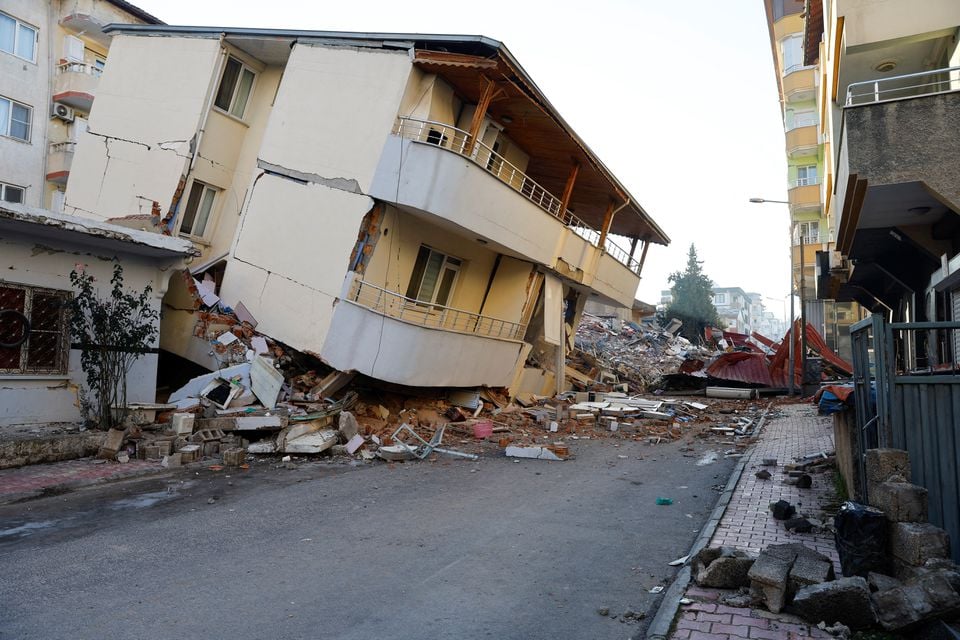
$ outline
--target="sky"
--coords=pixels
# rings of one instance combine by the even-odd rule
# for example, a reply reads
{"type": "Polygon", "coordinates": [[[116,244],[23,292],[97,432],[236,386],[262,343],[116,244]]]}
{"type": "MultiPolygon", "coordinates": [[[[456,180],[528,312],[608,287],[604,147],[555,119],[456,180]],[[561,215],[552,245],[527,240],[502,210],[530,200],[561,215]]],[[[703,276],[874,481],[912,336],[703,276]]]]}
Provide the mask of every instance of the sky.
{"type": "Polygon", "coordinates": [[[139,6],[169,24],[219,26],[484,35],[503,42],[567,121],[636,198],[672,240],[668,247],[653,245],[648,254],[638,292],[639,299],[657,304],[672,272],[684,269],[690,244],[694,242],[706,273],[718,285],[763,293],[767,309],[782,317],[789,289],[788,212],[785,204],[751,204],[751,196],[786,201],[787,186],[783,131],[772,57],[762,0],[665,2],[661,0],[487,1],[479,4],[429,0],[393,1],[305,2],[301,0],[132,0],[139,6]]]}

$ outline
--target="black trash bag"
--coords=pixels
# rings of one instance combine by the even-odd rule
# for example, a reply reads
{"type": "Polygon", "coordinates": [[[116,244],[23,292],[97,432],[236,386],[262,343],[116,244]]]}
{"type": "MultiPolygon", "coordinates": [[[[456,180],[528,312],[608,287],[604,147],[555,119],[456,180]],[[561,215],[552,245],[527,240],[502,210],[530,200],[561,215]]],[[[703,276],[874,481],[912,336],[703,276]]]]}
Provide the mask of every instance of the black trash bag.
{"type": "Polygon", "coordinates": [[[870,571],[888,574],[887,539],[887,521],[884,512],[869,506],[849,501],[843,504],[835,517],[835,541],[841,565],[842,575],[846,577],[855,576],[866,577],[870,571]]]}

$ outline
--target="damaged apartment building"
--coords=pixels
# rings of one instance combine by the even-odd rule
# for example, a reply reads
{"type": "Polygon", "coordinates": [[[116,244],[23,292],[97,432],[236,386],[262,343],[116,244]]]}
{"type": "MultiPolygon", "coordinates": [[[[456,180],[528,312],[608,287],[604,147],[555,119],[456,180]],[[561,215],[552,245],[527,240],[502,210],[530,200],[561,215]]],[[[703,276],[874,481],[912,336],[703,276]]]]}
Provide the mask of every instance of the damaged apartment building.
{"type": "Polygon", "coordinates": [[[501,43],[479,36],[373,34],[110,24],[111,55],[87,129],[76,151],[65,199],[65,211],[190,239],[202,254],[170,282],[161,323],[161,348],[212,370],[219,364],[208,339],[199,332],[196,281],[212,282],[201,290],[255,320],[257,331],[338,369],[406,386],[495,386],[546,394],[563,387],[564,355],[587,300],[631,308],[649,245],[670,240],[634,198],[573,131],[501,43]]]}

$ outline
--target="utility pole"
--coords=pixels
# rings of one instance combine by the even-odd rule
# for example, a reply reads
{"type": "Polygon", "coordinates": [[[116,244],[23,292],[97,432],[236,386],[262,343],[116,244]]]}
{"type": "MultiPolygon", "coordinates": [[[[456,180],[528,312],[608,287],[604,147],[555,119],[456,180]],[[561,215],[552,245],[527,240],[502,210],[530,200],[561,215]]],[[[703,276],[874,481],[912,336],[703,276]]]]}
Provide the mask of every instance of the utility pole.
{"type": "Polygon", "coordinates": [[[805,280],[805,269],[804,238],[802,228],[799,237],[799,247],[800,255],[799,259],[800,275],[800,319],[801,352],[800,356],[801,368],[801,387],[800,394],[802,395],[803,386],[807,381],[807,344],[806,321],[805,280]]]}

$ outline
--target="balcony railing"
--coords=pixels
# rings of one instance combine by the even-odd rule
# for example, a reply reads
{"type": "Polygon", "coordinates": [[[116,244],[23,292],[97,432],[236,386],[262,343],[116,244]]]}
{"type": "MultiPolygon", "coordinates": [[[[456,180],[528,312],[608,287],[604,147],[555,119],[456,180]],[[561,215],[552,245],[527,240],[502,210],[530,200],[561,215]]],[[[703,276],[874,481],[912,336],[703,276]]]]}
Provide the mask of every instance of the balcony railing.
{"type": "MultiPolygon", "coordinates": [[[[508,185],[540,208],[560,221],[578,235],[595,247],[599,247],[600,233],[586,224],[569,210],[561,211],[562,200],[548,191],[501,155],[478,139],[470,149],[470,133],[444,123],[401,116],[398,120],[393,133],[405,139],[437,146],[467,158],[508,185]]],[[[605,240],[603,250],[635,273],[639,274],[640,264],[630,256],[629,252],[619,246],[608,236],[605,240]]]]}
{"type": "Polygon", "coordinates": [[[71,154],[75,152],[76,146],[76,142],[72,141],[65,141],[63,142],[59,142],[51,143],[49,147],[49,151],[51,154],[58,153],[67,153],[71,154]]]}
{"type": "Polygon", "coordinates": [[[821,184],[821,181],[819,177],[808,177],[806,178],[798,178],[791,182],[791,187],[795,187],[812,186],[821,184]]]}
{"type": "Polygon", "coordinates": [[[348,300],[379,314],[420,326],[499,339],[522,340],[527,327],[517,323],[477,314],[445,306],[428,303],[408,298],[399,294],[363,281],[360,277],[356,277],[351,287],[348,300]]]}
{"type": "Polygon", "coordinates": [[[848,86],[845,106],[865,105],[900,99],[926,96],[960,90],[960,65],[941,69],[853,83],[848,86]]]}
{"type": "Polygon", "coordinates": [[[99,78],[102,72],[102,68],[97,66],[81,62],[65,62],[57,65],[56,70],[57,74],[70,73],[77,73],[84,74],[99,78]]]}

